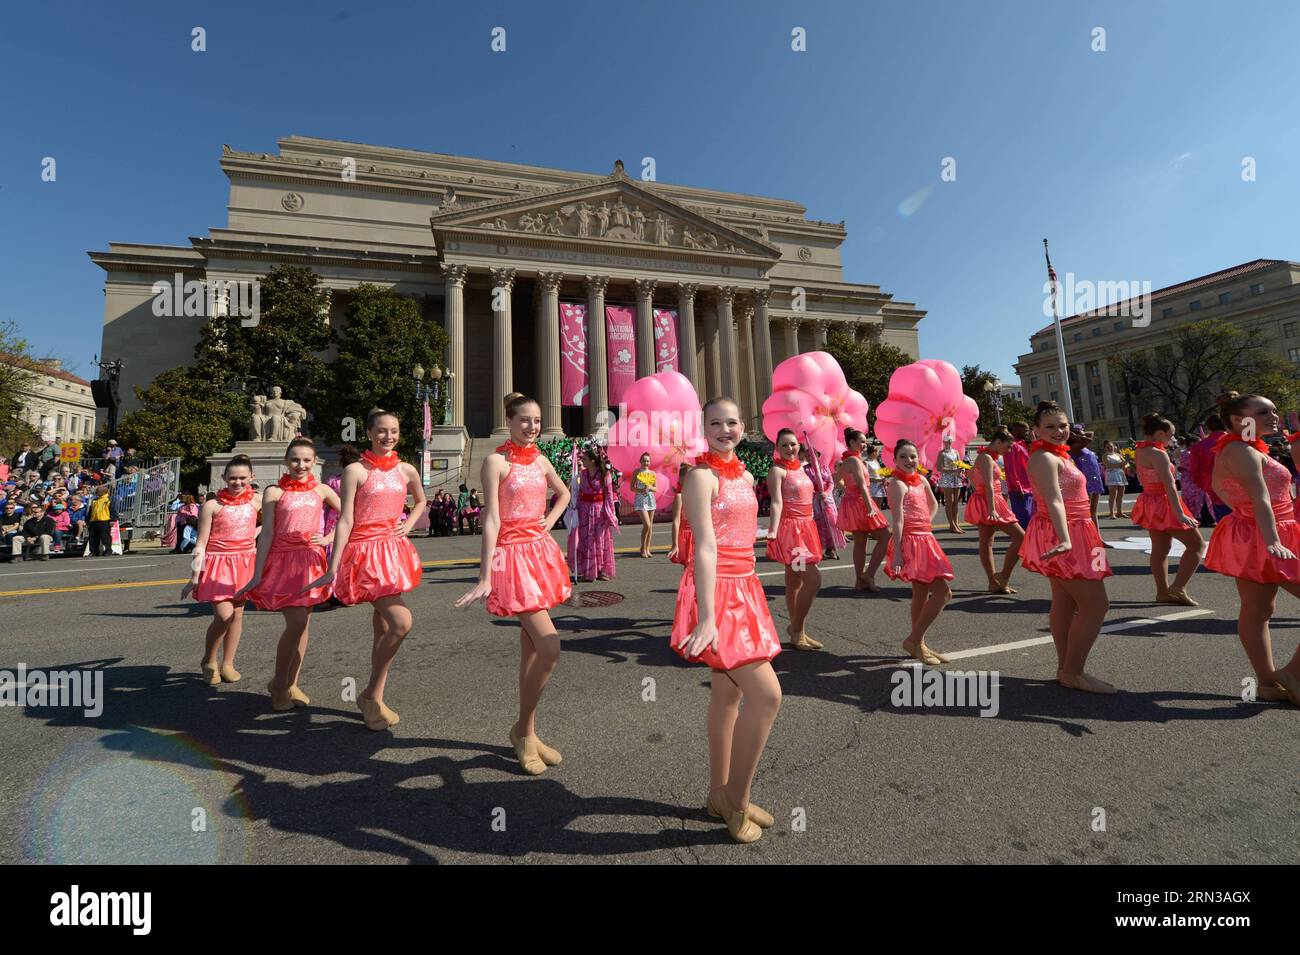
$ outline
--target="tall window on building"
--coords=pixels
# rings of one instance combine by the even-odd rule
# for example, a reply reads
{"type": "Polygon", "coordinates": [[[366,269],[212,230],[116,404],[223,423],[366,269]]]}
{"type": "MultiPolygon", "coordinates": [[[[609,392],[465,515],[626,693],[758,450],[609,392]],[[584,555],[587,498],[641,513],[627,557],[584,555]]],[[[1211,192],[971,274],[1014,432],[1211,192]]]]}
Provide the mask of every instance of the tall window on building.
{"type": "Polygon", "coordinates": [[[1104,403],[1099,400],[1096,404],[1096,419],[1100,420],[1105,418],[1105,414],[1104,403]]]}
{"type": "Polygon", "coordinates": [[[1219,304],[1224,305],[1228,304],[1231,300],[1231,293],[1227,292],[1219,294],[1218,301],[1219,299],[1219,304]]]}
{"type": "Polygon", "coordinates": [[[1073,342],[1081,342],[1083,338],[1082,332],[1076,332],[1073,336],[1073,342]]]}
{"type": "Polygon", "coordinates": [[[1102,389],[1100,384],[1094,384],[1092,390],[1093,395],[1099,398],[1102,396],[1102,389]]]}
{"type": "Polygon", "coordinates": [[[1250,285],[1250,295],[1258,295],[1263,293],[1263,287],[1262,283],[1258,283],[1250,285]]]}
{"type": "Polygon", "coordinates": [[[1050,400],[1055,401],[1059,400],[1059,395],[1055,390],[1050,393],[1050,400]]]}
{"type": "Polygon", "coordinates": [[[1200,310],[1201,306],[1201,302],[1198,300],[1194,300],[1189,303],[1189,311],[1195,311],[1200,310]]]}
{"type": "Polygon", "coordinates": [[[1175,314],[1175,310],[1171,307],[1167,307],[1162,309],[1162,318],[1170,318],[1175,314]]]}
{"type": "Polygon", "coordinates": [[[1293,363],[1300,364],[1300,347],[1295,347],[1288,349],[1288,356],[1293,363]]]}
{"type": "Polygon", "coordinates": [[[1069,376],[1072,381],[1077,381],[1078,375],[1077,367],[1073,366],[1068,368],[1069,376]]]}
{"type": "Polygon", "coordinates": [[[61,413],[57,414],[56,434],[62,436],[64,432],[64,428],[65,416],[61,413]]]}
{"type": "Polygon", "coordinates": [[[1030,383],[1031,387],[1035,388],[1039,387],[1039,378],[1036,376],[1031,376],[1030,383]]]}
{"type": "MultiPolygon", "coordinates": [[[[1057,384],[1057,377],[1056,373],[1049,373],[1047,377],[1048,381],[1047,382],[1049,386],[1057,384]]],[[[1053,398],[1056,396],[1053,394],[1053,398]]]]}
{"type": "Polygon", "coordinates": [[[1284,337],[1289,338],[1296,337],[1297,333],[1297,322],[1288,322],[1283,324],[1282,328],[1284,337]]]}
{"type": "Polygon", "coordinates": [[[1090,368],[1090,377],[1095,378],[1100,378],[1100,370],[1099,365],[1094,364],[1090,368]]]}
{"type": "Polygon", "coordinates": [[[83,437],[90,437],[90,425],[92,419],[88,418],[83,421],[83,426],[82,433],[83,437]]]}

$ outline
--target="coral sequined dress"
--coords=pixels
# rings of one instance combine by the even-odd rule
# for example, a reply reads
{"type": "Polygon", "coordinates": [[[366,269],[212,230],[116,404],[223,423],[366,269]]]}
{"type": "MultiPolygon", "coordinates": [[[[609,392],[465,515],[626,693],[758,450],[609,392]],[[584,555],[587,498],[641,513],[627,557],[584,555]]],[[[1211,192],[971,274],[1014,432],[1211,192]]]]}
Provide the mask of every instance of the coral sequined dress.
{"type": "MultiPolygon", "coordinates": [[[[753,663],[771,660],[780,652],[780,644],[761,583],[755,574],[754,544],[757,534],[758,503],[753,489],[742,469],[737,477],[726,477],[714,470],[720,486],[717,496],[710,506],[716,543],[717,559],[714,594],[714,612],[718,635],[718,651],[707,648],[697,657],[686,659],[704,663],[716,670],[731,670],[753,663]]],[[[698,614],[694,564],[696,555],[693,547],[678,589],[672,629],[672,645],[675,652],[685,658],[684,645],[697,625],[698,614]]]]}
{"type": "Polygon", "coordinates": [[[509,442],[497,449],[511,464],[498,489],[498,504],[501,520],[491,568],[491,590],[487,602],[487,611],[498,616],[511,616],[548,609],[568,599],[572,593],[569,568],[557,543],[541,526],[546,514],[547,480],[536,447],[518,448],[509,442]]]}
{"type": "MultiPolygon", "coordinates": [[[[1220,483],[1222,500],[1231,508],[1231,512],[1216,524],[1210,539],[1204,563],[1207,568],[1222,574],[1268,584],[1292,583],[1300,581],[1300,560],[1281,560],[1269,554],[1255,520],[1252,503],[1244,486],[1236,479],[1225,477],[1220,483]]],[[[1294,503],[1290,495],[1291,478],[1287,468],[1267,455],[1262,455],[1265,481],[1280,543],[1293,553],[1300,555],[1300,527],[1295,519],[1294,503]]]]}
{"type": "MultiPolygon", "coordinates": [[[[888,522],[874,502],[869,498],[863,499],[856,482],[846,476],[844,491],[839,507],[837,518],[837,527],[846,532],[871,532],[888,527],[888,522]]],[[[849,455],[857,458],[861,455],[849,455]]]]}
{"type": "Polygon", "coordinates": [[[319,534],[324,503],[315,490],[316,483],[313,479],[305,483],[307,489],[294,489],[281,484],[283,494],[274,504],[274,534],[260,584],[247,595],[260,609],[273,610],[294,606],[313,606],[329,599],[331,587],[315,587],[306,593],[299,593],[307,584],[326,573],[328,565],[324,547],[311,543],[311,538],[319,534]]]}
{"type": "Polygon", "coordinates": [[[939,578],[953,580],[953,569],[932,531],[929,493],[922,478],[913,485],[902,482],[906,488],[902,503],[903,524],[901,537],[902,549],[902,569],[894,571],[895,544],[892,534],[887,549],[884,568],[891,579],[912,583],[929,583],[939,578]]]}
{"type": "Polygon", "coordinates": [[[394,455],[392,459],[366,458],[367,463],[377,460],[383,463],[370,467],[366,481],[357,488],[353,506],[353,527],[340,562],[333,593],[343,604],[352,605],[404,593],[419,586],[421,570],[419,557],[410,539],[397,534],[407,497],[406,478],[394,455]]]}
{"type": "Polygon", "coordinates": [[[987,485],[978,467],[973,467],[970,472],[971,494],[963,514],[963,519],[968,523],[978,526],[1003,526],[1018,522],[1003,492],[1005,473],[995,458],[993,464],[994,477],[993,484],[994,510],[990,514],[987,501],[987,485]]]}
{"type": "MultiPolygon", "coordinates": [[[[685,566],[688,562],[693,543],[693,536],[690,524],[685,512],[683,500],[683,505],[679,515],[679,526],[677,546],[677,550],[670,561],[685,566]]],[[[680,497],[682,493],[681,483],[674,483],[673,488],[674,492],[680,497]]]]}
{"type": "Polygon", "coordinates": [[[257,507],[253,500],[254,493],[250,490],[238,498],[242,503],[229,503],[224,491],[217,493],[221,505],[213,515],[198,584],[192,594],[197,601],[210,602],[230,601],[252,578],[256,563],[257,507]]]}
{"type": "Polygon", "coordinates": [[[814,564],[820,561],[823,551],[812,510],[813,484],[801,465],[790,470],[776,461],[772,465],[781,471],[781,513],[775,539],[767,541],[765,555],[787,566],[801,558],[804,564],[814,564]]]}
{"type": "MultiPolygon", "coordinates": [[[[1137,466],[1137,473],[1143,489],[1132,509],[1132,518],[1135,524],[1148,530],[1167,531],[1178,531],[1186,528],[1170,505],[1165,487],[1156,468],[1137,466]]],[[[1193,517],[1179,496],[1180,515],[1192,518],[1193,517]]],[[[1168,465],[1170,473],[1176,476],[1176,469],[1171,461],[1168,465]]]]}
{"type": "Polygon", "coordinates": [[[1112,575],[1104,550],[1104,544],[1091,517],[1091,509],[1085,476],[1068,457],[1063,458],[1059,476],[1060,490],[1065,509],[1068,535],[1072,546],[1069,551],[1044,561],[1043,555],[1058,545],[1058,541],[1045,504],[1036,506],[1027,528],[1020,556],[1023,565],[1033,572],[1062,579],[1085,579],[1100,580],[1112,575]]]}

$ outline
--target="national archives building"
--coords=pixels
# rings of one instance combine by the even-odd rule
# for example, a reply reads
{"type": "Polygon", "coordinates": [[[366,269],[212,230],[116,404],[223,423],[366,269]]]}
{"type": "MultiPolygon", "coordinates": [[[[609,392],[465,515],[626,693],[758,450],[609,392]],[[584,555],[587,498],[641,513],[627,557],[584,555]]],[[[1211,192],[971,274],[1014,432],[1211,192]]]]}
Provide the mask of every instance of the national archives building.
{"type": "Polygon", "coordinates": [[[179,246],[109,242],[109,249],[88,254],[106,272],[102,359],[122,359],[121,388],[125,411],[138,406],[132,387],[147,384],[162,370],[190,363],[204,317],[156,317],[152,305],[154,281],[253,281],[280,263],[309,267],[332,293],[328,321],[343,327],[349,290],[365,281],[420,299],[426,315],[443,324],[449,338],[450,420],[470,440],[504,435],[502,395],[517,389],[540,399],[545,436],[591,433],[596,410],[617,405],[623,390],[634,378],[672,368],[690,377],[702,399],[721,392],[736,396],[753,429],[770,390],[773,365],[791,355],[820,348],[833,329],[891,344],[918,358],[918,322],[925,313],[874,286],[843,281],[840,252],[845,224],[808,219],[798,202],[636,179],[619,162],[604,175],[297,136],[280,139],[278,154],[222,149],[221,166],[230,183],[227,225],[179,246]]]}

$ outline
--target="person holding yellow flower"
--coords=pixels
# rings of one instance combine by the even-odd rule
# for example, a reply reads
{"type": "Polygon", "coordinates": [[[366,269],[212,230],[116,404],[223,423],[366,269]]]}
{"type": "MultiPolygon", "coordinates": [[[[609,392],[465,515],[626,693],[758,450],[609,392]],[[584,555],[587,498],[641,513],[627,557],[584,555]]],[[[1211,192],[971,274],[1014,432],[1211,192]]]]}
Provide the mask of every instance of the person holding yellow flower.
{"type": "Polygon", "coordinates": [[[656,508],[657,474],[649,468],[651,457],[647,452],[640,457],[640,468],[632,475],[633,501],[634,509],[640,517],[642,526],[640,556],[644,558],[651,558],[651,543],[653,527],[653,518],[656,508]]]}
{"type": "Polygon", "coordinates": [[[950,532],[964,535],[965,531],[960,522],[958,514],[962,484],[962,469],[960,456],[953,447],[954,437],[950,434],[943,437],[943,449],[938,456],[937,468],[939,472],[939,487],[941,491],[950,532]]]}

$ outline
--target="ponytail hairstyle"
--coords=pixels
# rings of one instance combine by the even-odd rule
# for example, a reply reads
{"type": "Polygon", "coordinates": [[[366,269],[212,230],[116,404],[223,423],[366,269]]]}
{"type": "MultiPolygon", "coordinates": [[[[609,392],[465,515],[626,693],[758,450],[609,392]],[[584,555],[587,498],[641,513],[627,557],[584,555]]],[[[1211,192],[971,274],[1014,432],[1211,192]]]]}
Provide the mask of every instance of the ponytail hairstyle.
{"type": "Polygon", "coordinates": [[[1060,414],[1065,415],[1064,411],[1056,401],[1048,400],[1038,402],[1034,412],[1033,419],[1034,426],[1038,426],[1041,422],[1042,418],[1049,415],[1060,414]]]}
{"type": "Polygon", "coordinates": [[[778,431],[776,438],[778,444],[784,435],[788,434],[795,438],[795,432],[789,428],[783,428],[778,431]]]}
{"type": "Polygon", "coordinates": [[[1212,413],[1204,420],[1204,427],[1209,431],[1223,431],[1227,429],[1225,423],[1218,413],[1212,413]]]}
{"type": "Polygon", "coordinates": [[[505,415],[508,419],[513,419],[521,408],[527,404],[537,404],[540,411],[540,404],[534,399],[520,392],[512,392],[503,398],[503,402],[505,415]]]}
{"type": "Polygon", "coordinates": [[[340,447],[338,455],[338,461],[340,469],[344,469],[353,463],[360,461],[362,457],[361,453],[356,447],[351,444],[345,444],[340,447]]]}
{"type": "Polygon", "coordinates": [[[373,407],[366,416],[365,427],[367,431],[374,427],[378,419],[385,417],[392,417],[398,421],[400,428],[400,420],[396,414],[378,407],[373,407]]]}
{"type": "Polygon", "coordinates": [[[287,462],[295,447],[306,447],[311,449],[314,456],[316,453],[314,442],[309,438],[302,435],[291,440],[285,452],[285,459],[287,462]]]}
{"type": "Polygon", "coordinates": [[[1231,417],[1243,415],[1246,409],[1251,403],[1260,400],[1262,396],[1254,394],[1247,394],[1243,395],[1235,391],[1229,391],[1219,397],[1216,401],[1219,416],[1225,426],[1225,430],[1232,430],[1231,417]]]}
{"type": "Polygon", "coordinates": [[[897,464],[898,456],[903,448],[907,447],[911,447],[916,451],[916,445],[910,439],[902,438],[897,441],[893,450],[893,455],[895,460],[895,464],[897,464]]]}
{"type": "Polygon", "coordinates": [[[850,445],[855,441],[860,439],[865,440],[865,436],[862,432],[850,427],[846,427],[844,431],[844,440],[846,445],[850,445]]]}
{"type": "Polygon", "coordinates": [[[249,456],[245,454],[235,454],[225,465],[222,472],[223,477],[227,477],[229,470],[233,467],[243,466],[248,468],[251,476],[253,472],[253,467],[252,462],[249,456]]]}
{"type": "Polygon", "coordinates": [[[994,443],[1001,442],[1009,447],[1013,444],[1015,440],[1010,432],[1004,427],[999,427],[990,434],[988,441],[990,445],[994,443]]]}
{"type": "Polygon", "coordinates": [[[1173,433],[1175,429],[1171,421],[1158,412],[1152,412],[1143,416],[1141,420],[1144,433],[1149,437],[1160,431],[1166,431],[1173,433]]]}

